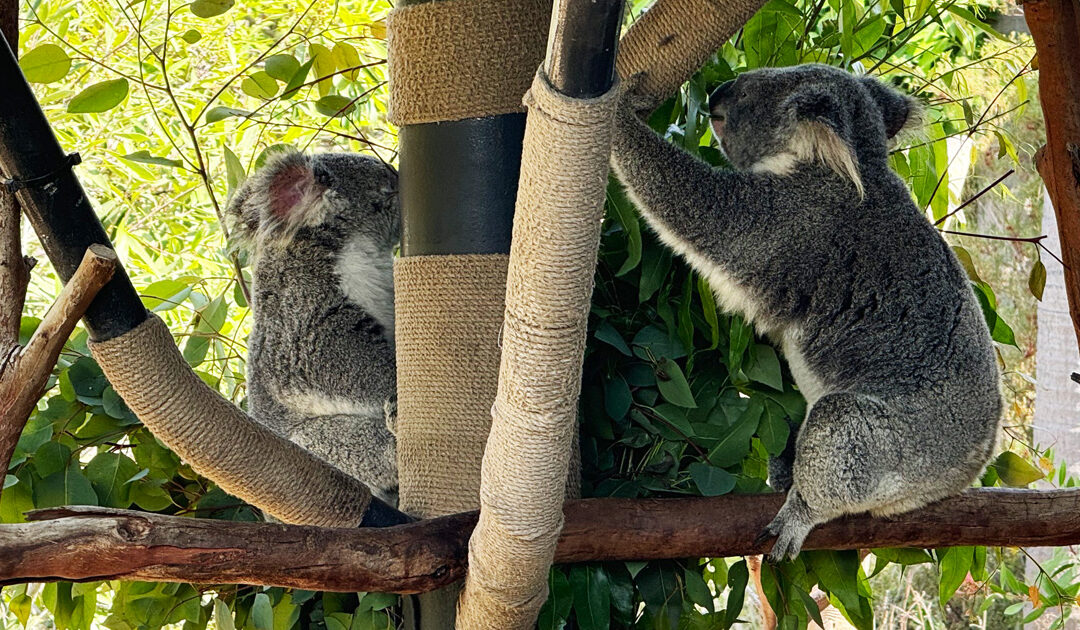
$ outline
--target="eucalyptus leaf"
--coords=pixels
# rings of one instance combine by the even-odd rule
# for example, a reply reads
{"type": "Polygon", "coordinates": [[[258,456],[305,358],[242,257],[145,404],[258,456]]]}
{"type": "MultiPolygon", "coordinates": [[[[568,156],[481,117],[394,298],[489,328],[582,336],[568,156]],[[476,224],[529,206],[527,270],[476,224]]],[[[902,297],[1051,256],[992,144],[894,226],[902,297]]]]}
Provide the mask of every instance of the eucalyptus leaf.
{"type": "Polygon", "coordinates": [[[120,78],[100,82],[85,88],[70,100],[67,107],[68,113],[99,113],[107,111],[119,105],[128,96],[129,86],[127,79],[120,78]]]}
{"type": "Polygon", "coordinates": [[[192,13],[198,17],[206,19],[220,15],[231,9],[234,4],[234,0],[194,0],[189,6],[192,13]]]}
{"type": "Polygon", "coordinates": [[[19,66],[27,81],[33,83],[52,83],[62,80],[68,73],[73,62],[64,49],[57,44],[47,43],[36,47],[23,55],[19,60],[19,66]]]}

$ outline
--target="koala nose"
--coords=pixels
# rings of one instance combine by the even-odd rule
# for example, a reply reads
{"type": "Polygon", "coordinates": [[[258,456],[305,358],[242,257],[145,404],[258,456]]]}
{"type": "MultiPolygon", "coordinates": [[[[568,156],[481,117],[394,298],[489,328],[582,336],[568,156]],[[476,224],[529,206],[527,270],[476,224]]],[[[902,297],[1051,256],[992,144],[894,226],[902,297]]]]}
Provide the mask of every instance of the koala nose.
{"type": "Polygon", "coordinates": [[[723,83],[715,89],[709,99],[709,105],[711,111],[721,100],[731,95],[735,81],[734,80],[730,80],[723,83]]]}

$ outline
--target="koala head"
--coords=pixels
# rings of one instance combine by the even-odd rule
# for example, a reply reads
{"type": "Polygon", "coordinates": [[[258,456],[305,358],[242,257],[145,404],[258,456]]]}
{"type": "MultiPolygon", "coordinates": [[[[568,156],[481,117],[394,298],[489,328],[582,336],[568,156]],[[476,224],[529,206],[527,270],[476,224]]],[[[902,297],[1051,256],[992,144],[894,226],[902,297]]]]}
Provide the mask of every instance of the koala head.
{"type": "Polygon", "coordinates": [[[317,238],[326,243],[339,246],[347,239],[360,235],[369,237],[374,245],[391,249],[400,237],[400,219],[397,190],[397,174],[393,168],[373,157],[352,153],[327,153],[308,155],[297,152],[288,152],[274,155],[264,167],[252,174],[230,199],[227,214],[234,240],[242,247],[251,247],[257,252],[265,248],[284,247],[295,241],[317,238]]]}
{"type": "Polygon", "coordinates": [[[858,77],[839,69],[817,63],[791,67],[749,71],[722,85],[712,95],[709,102],[713,128],[724,154],[736,169],[765,171],[785,174],[801,162],[818,161],[852,181],[861,194],[860,164],[870,160],[887,158],[886,142],[918,117],[919,102],[870,77],[858,77]]]}

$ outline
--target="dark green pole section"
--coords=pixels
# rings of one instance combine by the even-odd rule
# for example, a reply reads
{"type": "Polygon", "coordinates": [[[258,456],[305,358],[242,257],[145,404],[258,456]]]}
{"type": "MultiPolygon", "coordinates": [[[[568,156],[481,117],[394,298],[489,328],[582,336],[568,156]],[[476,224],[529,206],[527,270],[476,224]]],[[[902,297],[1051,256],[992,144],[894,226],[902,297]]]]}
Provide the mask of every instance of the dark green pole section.
{"type": "MultiPolygon", "coordinates": [[[[90,244],[112,245],[49,125],[6,40],[0,34],[0,86],[4,86],[5,94],[0,100],[0,169],[20,187],[24,181],[20,197],[22,208],[36,232],[46,253],[62,281],[66,283],[75,272],[90,244]]],[[[93,340],[103,341],[123,335],[145,321],[147,312],[124,269],[118,265],[111,280],[100,290],[82,320],[93,340]]],[[[370,527],[390,526],[409,522],[411,518],[373,496],[360,525],[370,527]]]]}
{"type": "MultiPolygon", "coordinates": [[[[21,206],[62,281],[67,282],[76,270],[90,244],[112,246],[106,234],[20,69],[7,41],[0,35],[0,83],[5,93],[0,100],[0,167],[6,176],[17,182],[28,182],[20,193],[21,206]]],[[[92,339],[102,341],[122,335],[145,320],[146,311],[124,270],[118,267],[112,278],[99,292],[84,315],[84,322],[92,339]]]]}
{"type": "Polygon", "coordinates": [[[399,131],[399,164],[402,217],[402,256],[509,253],[526,114],[513,113],[489,117],[403,126],[399,131]]]}

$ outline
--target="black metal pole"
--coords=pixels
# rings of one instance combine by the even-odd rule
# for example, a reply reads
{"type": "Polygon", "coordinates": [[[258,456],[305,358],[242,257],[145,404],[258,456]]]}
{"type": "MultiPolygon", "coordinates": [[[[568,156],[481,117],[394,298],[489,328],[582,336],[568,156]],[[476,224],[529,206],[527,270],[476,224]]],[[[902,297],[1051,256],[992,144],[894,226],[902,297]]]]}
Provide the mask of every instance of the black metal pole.
{"type": "Polygon", "coordinates": [[[556,0],[553,12],[547,54],[544,67],[552,86],[561,93],[572,98],[595,98],[605,93],[612,87],[616,75],[615,62],[624,6],[623,0],[556,0]]]}
{"type": "MultiPolygon", "coordinates": [[[[78,266],[87,248],[93,244],[112,245],[71,167],[72,163],[60,146],[20,69],[7,41],[0,35],[0,84],[6,92],[0,100],[0,167],[16,188],[22,186],[17,194],[25,213],[62,281],[67,282],[78,266]]],[[[83,321],[93,340],[102,341],[122,335],[146,319],[146,311],[124,270],[118,266],[112,278],[99,292],[87,310],[83,321]]]]}

